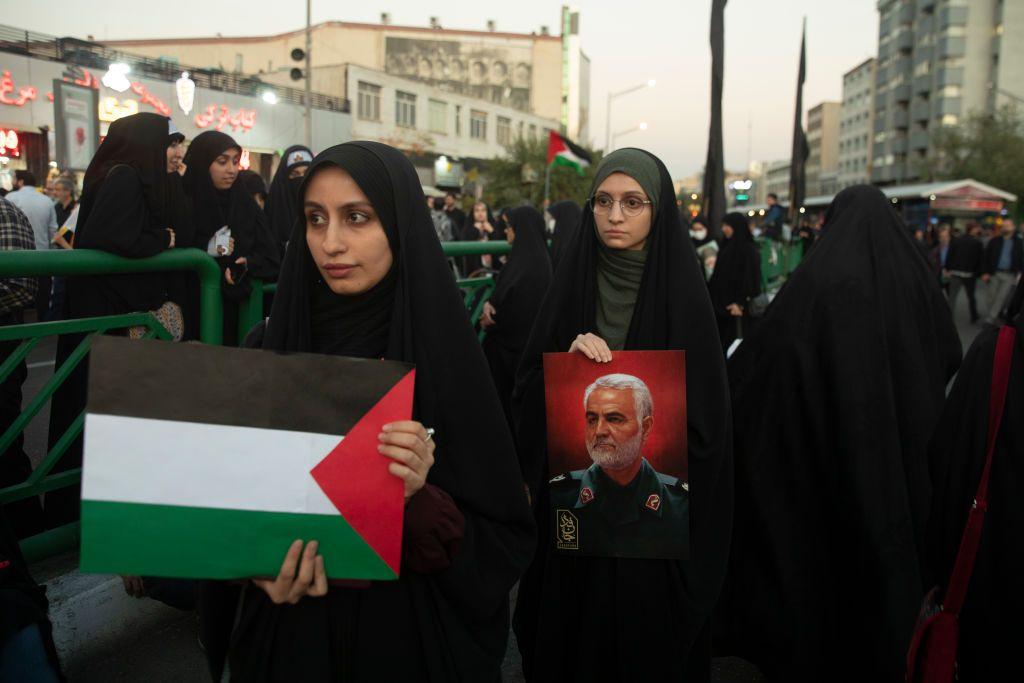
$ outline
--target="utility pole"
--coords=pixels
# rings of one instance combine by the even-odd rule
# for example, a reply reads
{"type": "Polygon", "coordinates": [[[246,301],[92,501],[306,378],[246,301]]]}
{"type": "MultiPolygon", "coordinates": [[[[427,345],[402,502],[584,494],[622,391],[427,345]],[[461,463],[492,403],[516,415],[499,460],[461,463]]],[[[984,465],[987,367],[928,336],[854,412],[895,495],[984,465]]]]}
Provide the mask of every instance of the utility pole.
{"type": "Polygon", "coordinates": [[[305,142],[307,147],[312,149],[312,117],[311,96],[312,92],[311,81],[311,4],[312,0],[306,0],[306,20],[305,43],[305,56],[306,60],[305,71],[305,142]]]}

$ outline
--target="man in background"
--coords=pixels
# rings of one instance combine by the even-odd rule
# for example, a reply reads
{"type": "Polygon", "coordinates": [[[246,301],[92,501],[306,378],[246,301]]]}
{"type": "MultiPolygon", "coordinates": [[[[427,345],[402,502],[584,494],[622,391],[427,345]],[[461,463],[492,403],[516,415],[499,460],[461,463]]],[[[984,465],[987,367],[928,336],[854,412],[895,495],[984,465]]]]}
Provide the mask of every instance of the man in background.
{"type": "Polygon", "coordinates": [[[976,300],[976,282],[983,269],[983,247],[979,237],[981,227],[973,222],[967,225],[967,233],[954,238],[950,243],[942,273],[949,283],[949,302],[951,310],[955,310],[956,301],[961,290],[965,290],[968,301],[971,322],[976,323],[979,318],[976,300]]]}
{"type": "MultiPolygon", "coordinates": [[[[44,194],[38,191],[34,174],[24,170],[16,170],[15,175],[15,189],[5,197],[27,217],[31,225],[34,236],[35,249],[42,251],[49,249],[59,227],[54,202],[44,194]]],[[[36,294],[36,306],[37,320],[41,321],[45,319],[49,307],[51,280],[49,276],[38,277],[38,286],[36,294]]]]}
{"type": "Polygon", "coordinates": [[[1017,232],[1015,223],[1011,219],[1007,218],[1002,221],[998,234],[991,239],[985,249],[983,281],[988,285],[990,310],[987,321],[994,324],[999,320],[1001,312],[1024,267],[1024,240],[1017,232]]]}

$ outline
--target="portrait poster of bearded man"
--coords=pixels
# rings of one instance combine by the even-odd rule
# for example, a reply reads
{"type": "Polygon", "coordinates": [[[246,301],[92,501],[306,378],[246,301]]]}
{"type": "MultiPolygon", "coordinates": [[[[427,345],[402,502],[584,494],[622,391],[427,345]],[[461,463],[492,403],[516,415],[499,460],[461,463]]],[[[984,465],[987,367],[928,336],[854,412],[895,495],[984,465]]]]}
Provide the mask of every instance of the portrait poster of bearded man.
{"type": "Polygon", "coordinates": [[[687,481],[685,351],[637,351],[615,353],[612,362],[596,364],[579,354],[555,353],[544,355],[545,397],[548,433],[549,471],[556,474],[549,479],[551,515],[550,529],[545,530],[558,553],[593,556],[686,559],[689,551],[689,491],[687,481]]]}

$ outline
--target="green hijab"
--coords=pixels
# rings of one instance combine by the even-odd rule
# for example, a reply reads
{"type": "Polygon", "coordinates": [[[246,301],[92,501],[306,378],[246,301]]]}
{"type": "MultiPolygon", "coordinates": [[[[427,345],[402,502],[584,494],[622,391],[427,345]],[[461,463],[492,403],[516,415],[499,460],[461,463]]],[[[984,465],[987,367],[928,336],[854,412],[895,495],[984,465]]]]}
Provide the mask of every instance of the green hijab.
{"type": "MultiPolygon", "coordinates": [[[[598,236],[598,246],[596,276],[598,293],[595,313],[597,334],[606,341],[612,350],[622,350],[625,345],[646,262],[647,249],[635,250],[612,249],[605,246],[598,236]]],[[[660,176],[658,166],[649,155],[636,148],[625,148],[614,152],[603,159],[597,169],[590,193],[591,198],[602,182],[613,173],[621,172],[636,180],[652,202],[652,224],[658,209],[657,203],[660,193],[660,176]]]]}

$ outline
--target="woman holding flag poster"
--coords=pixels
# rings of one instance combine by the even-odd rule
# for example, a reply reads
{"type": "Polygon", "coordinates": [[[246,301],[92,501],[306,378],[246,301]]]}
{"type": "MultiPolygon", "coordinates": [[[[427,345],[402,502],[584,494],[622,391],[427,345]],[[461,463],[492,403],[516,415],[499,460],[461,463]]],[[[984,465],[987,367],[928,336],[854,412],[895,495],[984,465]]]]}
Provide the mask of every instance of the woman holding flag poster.
{"type": "Polygon", "coordinates": [[[528,564],[534,545],[534,531],[510,435],[481,350],[470,327],[428,215],[420,183],[410,162],[397,150],[379,143],[355,142],[332,147],[314,158],[300,191],[299,216],[289,243],[263,345],[265,349],[399,360],[417,365],[412,421],[388,424],[380,436],[380,452],[394,459],[389,471],[405,482],[406,506],[400,580],[329,586],[316,544],[329,539],[298,539],[287,552],[278,578],[252,581],[240,591],[226,584],[207,583],[202,605],[203,637],[215,680],[219,680],[226,658],[235,681],[498,681],[508,635],[508,592],[528,564]]]}
{"type": "Polygon", "coordinates": [[[708,680],[710,676],[710,614],[725,574],[731,524],[732,496],[731,422],[724,360],[701,267],[677,209],[672,182],[664,163],[644,150],[624,148],[604,157],[597,170],[579,230],[566,247],[520,362],[513,405],[522,468],[533,498],[540,532],[536,558],[520,584],[514,625],[528,681],[604,681],[708,680]],[[574,351],[597,363],[607,363],[620,350],[683,350],[686,354],[686,428],[689,468],[689,558],[684,560],[559,555],[551,536],[548,480],[557,473],[548,471],[543,354],[574,351]]]}

